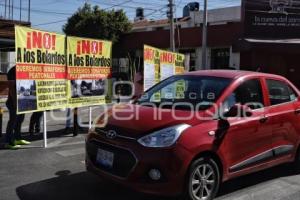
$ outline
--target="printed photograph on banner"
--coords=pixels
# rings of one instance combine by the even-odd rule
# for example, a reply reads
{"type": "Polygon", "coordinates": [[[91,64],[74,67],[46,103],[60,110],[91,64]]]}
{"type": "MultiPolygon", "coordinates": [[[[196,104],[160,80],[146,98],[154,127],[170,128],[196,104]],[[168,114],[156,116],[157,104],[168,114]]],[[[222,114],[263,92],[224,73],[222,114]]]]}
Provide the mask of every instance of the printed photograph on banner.
{"type": "Polygon", "coordinates": [[[71,83],[71,94],[72,94],[71,98],[85,97],[88,96],[103,96],[105,93],[105,83],[104,81],[100,79],[101,80],[72,80],[71,83]]]}
{"type": "Polygon", "coordinates": [[[66,66],[65,43],[65,36],[60,34],[38,30],[20,26],[15,27],[16,42],[15,46],[16,52],[16,78],[17,102],[18,114],[23,113],[58,109],[67,107],[66,84],[66,66]]]}
{"type": "Polygon", "coordinates": [[[67,37],[67,59],[68,99],[68,103],[69,107],[80,107],[104,104],[107,102],[109,91],[109,82],[107,81],[111,75],[111,68],[112,60],[111,56],[112,52],[112,43],[108,41],[92,39],[75,37],[67,37]]]}
{"type": "Polygon", "coordinates": [[[18,104],[19,110],[25,111],[32,110],[37,110],[37,101],[36,86],[36,82],[33,80],[21,80],[17,81],[17,88],[18,104]]]}
{"type": "Polygon", "coordinates": [[[150,88],[156,84],[160,81],[160,50],[156,48],[150,46],[144,45],[144,91],[148,90],[150,88]]]}

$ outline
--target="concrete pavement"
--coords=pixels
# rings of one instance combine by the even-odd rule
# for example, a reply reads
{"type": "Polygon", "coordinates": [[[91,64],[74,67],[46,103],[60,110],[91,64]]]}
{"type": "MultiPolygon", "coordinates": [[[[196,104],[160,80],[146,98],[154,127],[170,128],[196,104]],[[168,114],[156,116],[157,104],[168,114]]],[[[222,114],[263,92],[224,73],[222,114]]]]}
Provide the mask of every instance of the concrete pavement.
{"type": "MultiPolygon", "coordinates": [[[[85,130],[75,138],[70,134],[64,133],[65,120],[52,121],[48,112],[49,148],[45,149],[42,148],[42,136],[38,135],[31,138],[25,137],[33,141],[30,147],[15,151],[4,150],[0,150],[0,200],[12,200],[16,199],[27,200],[53,200],[68,199],[77,200],[87,199],[94,200],[98,199],[105,200],[117,200],[121,199],[142,200],[151,200],[171,199],[173,198],[157,197],[144,195],[104,181],[93,175],[85,172],[84,157],[84,148],[85,130]]],[[[228,182],[223,185],[217,200],[300,200],[300,175],[292,174],[290,165],[284,165],[272,169],[243,177],[228,182]]],[[[87,109],[81,111],[83,118],[83,122],[87,124],[87,109]]],[[[24,132],[27,131],[29,114],[24,125],[24,132]]],[[[65,112],[57,112],[58,116],[65,117],[65,112]]],[[[101,109],[93,113],[100,112],[101,109]]]]}

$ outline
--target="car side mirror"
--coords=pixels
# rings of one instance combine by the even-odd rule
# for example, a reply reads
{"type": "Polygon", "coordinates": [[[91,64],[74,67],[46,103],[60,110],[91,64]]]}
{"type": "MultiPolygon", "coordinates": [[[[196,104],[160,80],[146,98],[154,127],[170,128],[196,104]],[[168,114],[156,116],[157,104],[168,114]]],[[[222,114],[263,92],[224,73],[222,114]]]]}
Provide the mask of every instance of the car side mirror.
{"type": "Polygon", "coordinates": [[[251,108],[245,105],[237,104],[233,106],[229,111],[224,114],[225,119],[226,118],[233,117],[251,117],[253,114],[251,108]]]}

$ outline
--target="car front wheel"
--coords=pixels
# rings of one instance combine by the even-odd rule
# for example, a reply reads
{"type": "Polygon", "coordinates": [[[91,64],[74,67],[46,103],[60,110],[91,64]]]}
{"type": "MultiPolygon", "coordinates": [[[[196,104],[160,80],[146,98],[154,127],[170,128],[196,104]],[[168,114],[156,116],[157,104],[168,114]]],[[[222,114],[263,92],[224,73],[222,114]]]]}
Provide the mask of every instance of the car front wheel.
{"type": "Polygon", "coordinates": [[[299,174],[300,172],[300,146],[299,148],[298,153],[297,153],[294,164],[295,172],[299,174]]]}
{"type": "Polygon", "coordinates": [[[210,158],[201,158],[196,160],[192,163],[192,164],[190,168],[188,182],[187,195],[189,200],[212,200],[216,195],[218,191],[220,183],[220,172],[218,166],[214,160],[210,158]]]}

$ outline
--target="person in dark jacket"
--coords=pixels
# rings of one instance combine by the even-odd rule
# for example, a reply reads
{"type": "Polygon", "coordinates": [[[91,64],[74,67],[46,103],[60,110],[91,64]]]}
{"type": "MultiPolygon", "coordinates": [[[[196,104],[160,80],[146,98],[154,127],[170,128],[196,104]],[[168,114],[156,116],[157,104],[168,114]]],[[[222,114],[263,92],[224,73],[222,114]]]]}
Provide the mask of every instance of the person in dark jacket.
{"type": "Polygon", "coordinates": [[[5,147],[13,150],[17,149],[21,147],[20,145],[27,145],[31,143],[25,140],[22,140],[21,135],[21,127],[24,120],[25,115],[23,114],[17,115],[17,104],[16,83],[16,68],[15,66],[9,70],[7,74],[7,78],[9,87],[9,91],[8,98],[6,104],[7,107],[9,112],[9,120],[7,124],[6,134],[5,137],[6,142],[5,147]]]}

